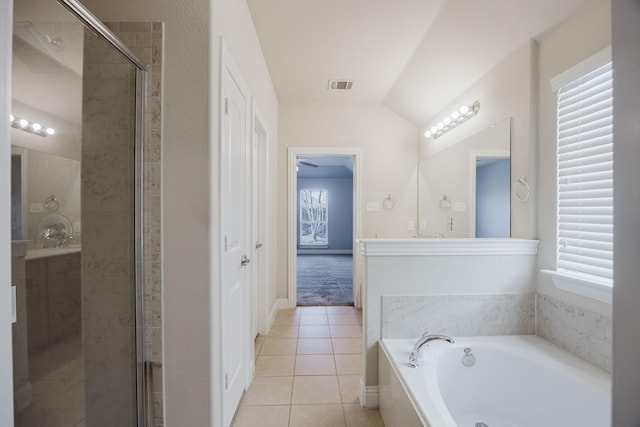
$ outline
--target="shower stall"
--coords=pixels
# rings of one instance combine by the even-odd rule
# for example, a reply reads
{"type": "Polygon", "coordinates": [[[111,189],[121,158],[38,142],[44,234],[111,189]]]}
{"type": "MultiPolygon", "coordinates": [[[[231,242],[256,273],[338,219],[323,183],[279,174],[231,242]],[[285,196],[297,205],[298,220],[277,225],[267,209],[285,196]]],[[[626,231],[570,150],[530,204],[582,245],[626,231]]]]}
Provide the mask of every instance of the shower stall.
{"type": "MultiPolygon", "coordinates": [[[[12,282],[16,288],[17,318],[13,326],[14,409],[15,427],[46,425],[53,427],[145,426],[153,422],[151,391],[153,367],[147,345],[152,336],[145,327],[144,285],[146,258],[144,253],[149,227],[142,214],[145,205],[143,159],[145,141],[149,141],[149,116],[146,112],[148,66],[116,34],[119,25],[105,25],[75,0],[60,0],[47,6],[34,0],[15,0],[13,50],[11,123],[12,163],[12,282]]],[[[126,36],[151,39],[151,30],[136,29],[126,36]]]]}

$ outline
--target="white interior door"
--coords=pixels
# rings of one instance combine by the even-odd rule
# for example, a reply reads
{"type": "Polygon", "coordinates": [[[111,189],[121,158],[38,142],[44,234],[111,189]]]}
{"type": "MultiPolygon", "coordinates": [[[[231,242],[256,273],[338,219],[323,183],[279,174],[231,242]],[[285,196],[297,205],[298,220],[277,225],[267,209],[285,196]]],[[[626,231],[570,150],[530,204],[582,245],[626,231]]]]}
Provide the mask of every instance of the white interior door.
{"type": "Polygon", "coordinates": [[[229,426],[247,383],[248,374],[251,368],[248,343],[248,303],[249,293],[247,288],[249,272],[248,244],[249,230],[248,213],[250,188],[247,181],[248,161],[251,153],[248,144],[248,100],[247,93],[228,55],[224,53],[222,65],[222,128],[221,155],[221,234],[223,241],[221,266],[222,270],[221,296],[222,300],[222,348],[223,386],[223,425],[229,426]]]}

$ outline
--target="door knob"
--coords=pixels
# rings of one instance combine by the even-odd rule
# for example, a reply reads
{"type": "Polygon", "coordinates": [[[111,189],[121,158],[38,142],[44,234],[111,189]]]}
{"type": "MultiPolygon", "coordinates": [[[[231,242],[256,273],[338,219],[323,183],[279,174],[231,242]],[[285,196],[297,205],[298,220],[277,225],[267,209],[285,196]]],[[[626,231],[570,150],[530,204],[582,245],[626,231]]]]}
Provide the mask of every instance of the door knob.
{"type": "Polygon", "coordinates": [[[241,266],[247,266],[251,261],[252,260],[245,255],[243,255],[241,259],[241,266]]]}
{"type": "Polygon", "coordinates": [[[263,244],[260,242],[256,242],[255,247],[257,249],[258,249],[262,248],[263,244]]]}

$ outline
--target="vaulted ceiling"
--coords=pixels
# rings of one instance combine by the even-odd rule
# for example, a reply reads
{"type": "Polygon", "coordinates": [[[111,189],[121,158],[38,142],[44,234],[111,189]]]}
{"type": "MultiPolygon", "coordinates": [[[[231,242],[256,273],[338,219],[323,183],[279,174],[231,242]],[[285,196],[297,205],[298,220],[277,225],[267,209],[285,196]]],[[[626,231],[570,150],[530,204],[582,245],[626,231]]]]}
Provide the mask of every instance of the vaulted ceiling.
{"type": "Polygon", "coordinates": [[[277,95],[281,101],[336,101],[381,103],[420,128],[502,59],[527,40],[536,37],[569,17],[591,0],[247,0],[277,95]],[[347,79],[355,81],[351,91],[327,91],[327,82],[331,79],[347,79]]]}

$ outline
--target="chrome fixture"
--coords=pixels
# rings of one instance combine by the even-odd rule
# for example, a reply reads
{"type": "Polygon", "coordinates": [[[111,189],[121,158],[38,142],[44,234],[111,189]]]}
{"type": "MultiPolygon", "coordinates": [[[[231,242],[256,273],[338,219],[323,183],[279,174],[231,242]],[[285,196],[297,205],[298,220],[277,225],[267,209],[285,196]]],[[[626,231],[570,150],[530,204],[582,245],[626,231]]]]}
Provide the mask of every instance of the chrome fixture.
{"type": "Polygon", "coordinates": [[[465,105],[454,111],[448,116],[429,129],[425,131],[424,136],[427,138],[432,137],[435,139],[443,135],[478,114],[480,107],[479,101],[476,101],[469,105],[465,105]]]}
{"type": "Polygon", "coordinates": [[[451,208],[452,204],[451,200],[449,199],[447,195],[443,194],[439,202],[439,208],[444,211],[448,210],[451,208]]]}
{"type": "Polygon", "coordinates": [[[454,343],[454,339],[446,335],[440,334],[430,334],[426,331],[421,338],[415,343],[413,350],[409,358],[409,366],[414,368],[419,366],[418,357],[418,353],[422,346],[433,340],[443,340],[453,344],[454,343]]]}
{"type": "Polygon", "coordinates": [[[472,353],[472,349],[470,348],[465,348],[464,351],[465,355],[462,358],[462,364],[467,367],[471,367],[475,364],[476,360],[475,356],[472,353]]]}
{"type": "Polygon", "coordinates": [[[66,246],[70,242],[73,237],[69,235],[63,222],[50,225],[43,230],[40,244],[40,248],[45,248],[46,244],[44,243],[48,241],[53,241],[57,248],[66,246]]]}
{"type": "Polygon", "coordinates": [[[24,118],[18,117],[10,113],[10,125],[14,128],[35,134],[39,136],[44,137],[55,134],[55,130],[39,123],[30,121],[24,118]]]}
{"type": "Polygon", "coordinates": [[[515,183],[520,184],[523,188],[524,186],[524,195],[520,195],[517,188],[516,187],[515,194],[516,199],[522,202],[526,202],[529,199],[530,195],[530,186],[528,182],[527,177],[523,175],[515,179],[515,183]]]}

